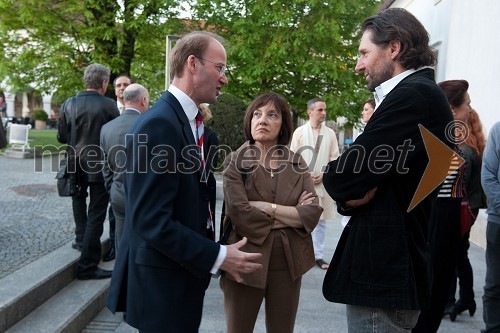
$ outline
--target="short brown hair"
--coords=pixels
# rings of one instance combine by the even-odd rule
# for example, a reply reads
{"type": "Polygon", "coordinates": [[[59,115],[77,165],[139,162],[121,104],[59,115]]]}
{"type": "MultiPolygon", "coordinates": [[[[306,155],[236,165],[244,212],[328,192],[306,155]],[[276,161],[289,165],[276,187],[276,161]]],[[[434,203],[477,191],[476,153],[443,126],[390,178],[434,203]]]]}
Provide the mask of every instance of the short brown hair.
{"type": "Polygon", "coordinates": [[[206,31],[194,31],[186,35],[176,42],[175,46],[173,47],[171,56],[169,60],[170,68],[170,79],[173,80],[175,76],[181,78],[183,75],[184,66],[189,56],[193,55],[198,58],[203,58],[205,52],[208,48],[213,38],[222,44],[226,43],[223,38],[213,33],[206,31]]]}
{"type": "Polygon", "coordinates": [[[274,92],[267,92],[254,99],[247,108],[244,117],[244,137],[252,144],[256,143],[251,134],[251,123],[253,116],[253,112],[259,108],[266,105],[271,104],[280,112],[282,118],[282,122],[278,139],[278,145],[288,145],[291,139],[292,127],[292,118],[289,104],[284,97],[274,92]]]}

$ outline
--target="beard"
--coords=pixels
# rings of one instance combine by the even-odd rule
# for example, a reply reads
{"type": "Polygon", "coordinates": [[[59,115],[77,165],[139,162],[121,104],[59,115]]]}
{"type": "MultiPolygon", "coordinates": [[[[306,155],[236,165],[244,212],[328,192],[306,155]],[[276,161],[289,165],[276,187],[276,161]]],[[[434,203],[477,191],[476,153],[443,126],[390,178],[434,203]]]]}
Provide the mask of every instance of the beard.
{"type": "Polygon", "coordinates": [[[395,63],[393,62],[386,62],[378,71],[377,68],[376,68],[367,75],[369,75],[369,79],[367,83],[367,87],[369,91],[374,92],[376,87],[383,83],[384,82],[392,78],[395,68],[395,63]]]}

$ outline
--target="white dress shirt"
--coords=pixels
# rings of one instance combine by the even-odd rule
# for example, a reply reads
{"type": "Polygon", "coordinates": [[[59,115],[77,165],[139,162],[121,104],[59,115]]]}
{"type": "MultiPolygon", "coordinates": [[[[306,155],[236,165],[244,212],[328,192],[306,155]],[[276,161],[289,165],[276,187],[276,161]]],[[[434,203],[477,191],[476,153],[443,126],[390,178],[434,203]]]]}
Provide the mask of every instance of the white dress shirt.
{"type": "Polygon", "coordinates": [[[125,109],[124,103],[123,105],[120,101],[117,100],[116,103],[117,103],[117,107],[121,116],[122,113],[125,109]]]}
{"type": "Polygon", "coordinates": [[[376,111],[378,107],[382,102],[385,97],[404,79],[408,76],[420,70],[428,68],[433,68],[428,66],[427,66],[416,69],[410,69],[403,72],[399,74],[384,82],[375,88],[375,92],[373,93],[376,105],[375,109],[376,111]]]}

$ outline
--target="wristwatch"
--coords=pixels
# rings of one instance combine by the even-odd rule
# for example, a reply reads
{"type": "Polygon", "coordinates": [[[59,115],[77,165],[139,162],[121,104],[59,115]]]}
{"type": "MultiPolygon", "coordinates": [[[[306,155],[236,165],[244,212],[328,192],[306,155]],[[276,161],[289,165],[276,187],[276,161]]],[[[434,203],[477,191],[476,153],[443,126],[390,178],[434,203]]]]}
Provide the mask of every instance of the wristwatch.
{"type": "Polygon", "coordinates": [[[272,214],[271,216],[274,220],[275,218],[275,214],[277,206],[275,203],[272,203],[271,205],[272,209],[272,214]]]}

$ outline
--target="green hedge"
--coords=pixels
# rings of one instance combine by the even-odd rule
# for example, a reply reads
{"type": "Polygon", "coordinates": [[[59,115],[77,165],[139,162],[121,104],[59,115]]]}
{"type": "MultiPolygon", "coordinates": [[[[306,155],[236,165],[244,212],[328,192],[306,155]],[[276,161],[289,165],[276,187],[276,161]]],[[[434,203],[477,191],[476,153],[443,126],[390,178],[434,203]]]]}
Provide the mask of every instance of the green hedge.
{"type": "Polygon", "coordinates": [[[221,145],[226,145],[230,147],[232,151],[233,151],[240,147],[245,141],[242,129],[243,129],[243,124],[244,114],[247,106],[242,100],[235,96],[227,93],[219,96],[216,104],[210,105],[210,109],[212,112],[213,117],[207,124],[207,126],[217,133],[221,145]]]}
{"type": "Polygon", "coordinates": [[[42,109],[35,109],[33,115],[34,119],[37,120],[46,121],[48,120],[48,116],[46,112],[42,109]]]}

